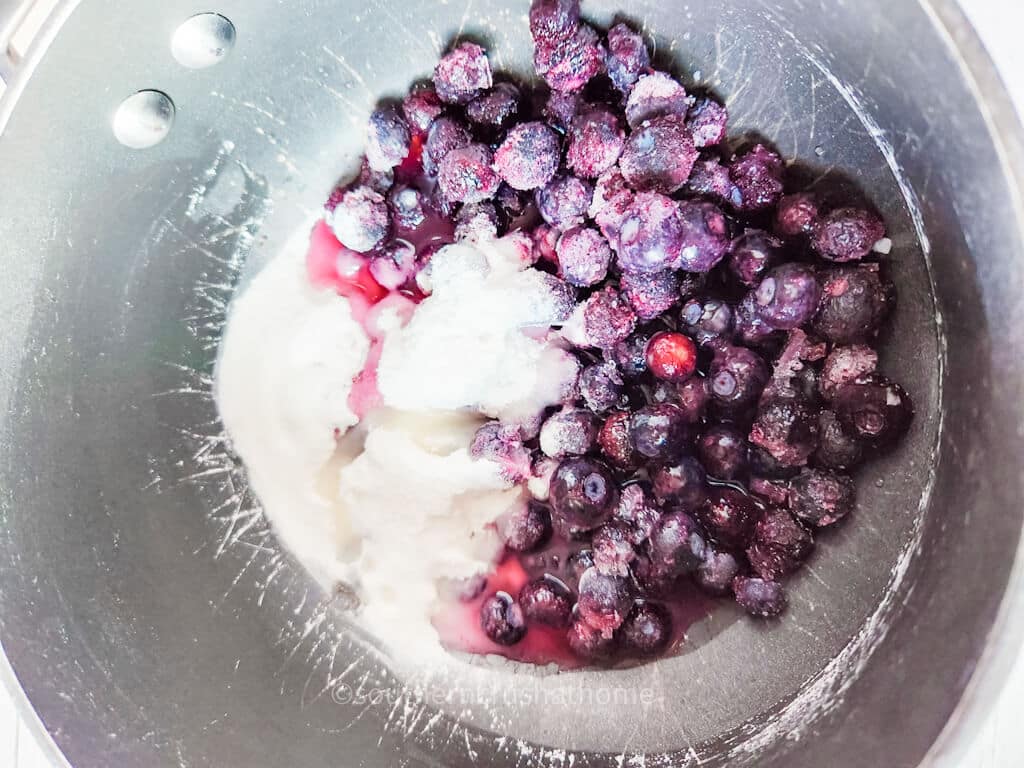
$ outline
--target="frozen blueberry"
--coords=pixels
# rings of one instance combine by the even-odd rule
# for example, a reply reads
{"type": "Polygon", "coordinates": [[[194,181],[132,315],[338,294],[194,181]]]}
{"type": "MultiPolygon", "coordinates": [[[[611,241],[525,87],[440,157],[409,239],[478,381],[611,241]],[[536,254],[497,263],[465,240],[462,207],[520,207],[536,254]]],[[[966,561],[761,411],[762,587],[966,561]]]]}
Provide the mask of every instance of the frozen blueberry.
{"type": "Polygon", "coordinates": [[[888,314],[893,303],[891,289],[881,281],[877,268],[866,267],[840,267],[829,270],[823,276],[821,303],[813,324],[813,329],[828,340],[838,344],[847,344],[872,339],[888,314]]]}
{"type": "Polygon", "coordinates": [[[671,404],[658,404],[642,408],[634,413],[630,422],[630,437],[634,448],[640,456],[652,461],[664,463],[672,460],[679,456],[681,450],[691,436],[690,430],[679,408],[671,404]]]}
{"type": "Polygon", "coordinates": [[[571,285],[586,287],[598,284],[606,277],[611,260],[611,249],[607,241],[597,230],[587,227],[574,227],[563,234],[559,240],[556,247],[560,276],[571,285]]]}
{"type": "Polygon", "coordinates": [[[646,349],[650,337],[644,334],[635,334],[620,342],[613,348],[613,359],[624,376],[634,378],[647,373],[646,349]]]}
{"type": "Polygon", "coordinates": [[[552,126],[564,133],[569,130],[581,106],[581,97],[575,93],[565,93],[558,91],[551,91],[546,100],[542,112],[545,120],[552,126]]]}
{"type": "Polygon", "coordinates": [[[738,190],[731,180],[728,168],[715,159],[702,159],[695,163],[684,189],[695,195],[706,198],[716,202],[738,205],[740,201],[738,190]]]}
{"type": "Polygon", "coordinates": [[[503,217],[507,226],[526,213],[528,205],[528,196],[521,192],[513,189],[504,183],[499,189],[495,197],[495,203],[503,217]]]}
{"type": "Polygon", "coordinates": [[[630,574],[629,565],[637,555],[634,545],[636,533],[630,524],[621,520],[612,520],[594,531],[592,539],[592,553],[595,567],[601,574],[626,577],[630,574]]]}
{"type": "Polygon", "coordinates": [[[732,554],[726,551],[719,551],[708,545],[705,549],[704,559],[694,573],[694,580],[701,589],[713,595],[721,596],[729,593],[734,579],[740,573],[740,564],[732,554]]]}
{"type": "MultiPolygon", "coordinates": [[[[669,403],[674,405],[678,403],[678,389],[680,385],[676,383],[663,380],[657,380],[652,388],[645,389],[639,388],[641,394],[645,395],[647,403],[658,404],[669,403]]],[[[638,398],[638,402],[642,401],[638,398]]]]}
{"type": "Polygon", "coordinates": [[[505,182],[515,189],[526,191],[545,186],[553,178],[558,168],[560,155],[560,143],[557,133],[545,124],[540,122],[520,123],[511,129],[503,142],[494,155],[494,168],[505,182]]]}
{"type": "Polygon", "coordinates": [[[641,320],[647,321],[656,319],[672,308],[679,301],[679,279],[673,271],[654,273],[623,272],[620,277],[620,289],[641,320]]]}
{"type": "Polygon", "coordinates": [[[553,43],[538,41],[534,56],[534,66],[536,71],[552,89],[563,92],[578,92],[594,77],[604,70],[606,52],[601,44],[597,34],[591,27],[582,23],[570,37],[553,43]]]}
{"type": "Polygon", "coordinates": [[[497,237],[499,224],[497,210],[494,204],[488,201],[465,205],[457,212],[455,220],[456,225],[455,236],[457,241],[464,241],[477,242],[493,240],[497,237]]]}
{"type": "Polygon", "coordinates": [[[567,340],[580,347],[610,349],[630,335],[636,327],[636,315],[625,299],[610,285],[593,294],[582,304],[578,306],[572,317],[563,327],[563,334],[567,340]]]}
{"type": "Polygon", "coordinates": [[[402,110],[408,126],[413,133],[420,136],[424,136],[433,122],[442,114],[444,107],[433,87],[421,85],[412,89],[404,99],[402,105],[402,110]]]}
{"type": "Polygon", "coordinates": [[[445,198],[453,202],[474,203],[492,198],[498,190],[500,179],[491,167],[493,159],[491,151],[484,145],[478,143],[449,151],[440,162],[438,176],[438,184],[445,198]]]}
{"type": "Polygon", "coordinates": [[[853,480],[848,475],[820,470],[807,469],[790,481],[789,496],[789,507],[793,514],[803,522],[818,527],[831,525],[845,517],[853,510],[855,499],[855,486],[853,480]]]}
{"type": "Polygon", "coordinates": [[[707,377],[695,376],[676,386],[676,395],[675,404],[680,408],[687,423],[693,425],[699,424],[704,418],[710,398],[710,391],[707,377]]]}
{"type": "Polygon", "coordinates": [[[660,502],[691,510],[697,509],[705,500],[707,493],[706,472],[697,460],[689,456],[683,456],[674,463],[657,468],[652,475],[653,492],[660,502]]]}
{"type": "Polygon", "coordinates": [[[466,116],[470,121],[479,125],[491,128],[503,128],[509,125],[518,113],[520,100],[520,91],[514,84],[506,82],[496,83],[490,91],[476,98],[467,105],[465,110],[466,116]]]}
{"type": "Polygon", "coordinates": [[[633,595],[630,581],[627,577],[612,576],[601,574],[596,567],[589,569],[582,574],[579,585],[578,609],[580,617],[590,626],[609,636],[623,623],[632,605],[633,595]]]}
{"type": "Polygon", "coordinates": [[[517,505],[508,513],[499,519],[498,524],[499,533],[507,549],[513,552],[522,553],[534,552],[546,545],[552,534],[552,528],[550,511],[546,505],[536,501],[531,501],[517,505]]]}
{"type": "Polygon", "coordinates": [[[727,412],[736,412],[754,405],[757,401],[768,380],[769,374],[765,362],[757,353],[743,347],[724,344],[717,348],[708,373],[712,400],[718,408],[727,412]]]}
{"type": "Polygon", "coordinates": [[[681,264],[681,253],[687,231],[681,215],[679,203],[657,192],[644,192],[637,195],[621,220],[617,242],[617,258],[620,269],[624,272],[636,272],[651,273],[680,268],[681,264]]]}
{"type": "Polygon", "coordinates": [[[731,339],[733,326],[732,310],[727,303],[719,299],[707,297],[695,297],[685,303],[680,313],[680,328],[696,340],[698,344],[705,345],[718,339],[727,341],[731,339]]]}
{"type": "Polygon", "coordinates": [[[685,512],[679,510],[665,513],[654,527],[646,544],[646,551],[655,573],[662,574],[673,577],[696,570],[703,561],[706,545],[703,529],[692,516],[685,512]]]}
{"type": "Polygon", "coordinates": [[[789,492],[788,483],[782,480],[776,480],[759,477],[751,477],[748,481],[747,485],[750,492],[769,504],[777,506],[786,506],[788,503],[789,492]]]}
{"type": "Polygon", "coordinates": [[[580,21],[580,0],[533,0],[529,12],[529,24],[532,36],[538,44],[554,42],[567,39],[575,33],[580,21]]]}
{"type": "Polygon", "coordinates": [[[805,365],[795,372],[790,380],[790,384],[800,396],[804,398],[811,406],[816,408],[820,406],[819,387],[818,379],[819,375],[816,369],[808,365],[805,365]]]}
{"type": "Polygon", "coordinates": [[[367,187],[357,187],[344,192],[332,215],[328,216],[328,222],[335,236],[345,247],[360,253],[367,253],[382,243],[389,233],[391,225],[388,208],[383,196],[367,187]]]}
{"type": "Polygon", "coordinates": [[[738,576],[733,580],[733,589],[738,603],[751,615],[763,618],[769,618],[778,616],[785,611],[787,604],[786,594],[782,586],[776,582],[761,579],[738,576]]]}
{"type": "Polygon", "coordinates": [[[813,548],[813,537],[788,511],[770,508],[756,524],[753,540],[746,550],[747,558],[755,572],[765,580],[775,581],[798,570],[808,558],[813,548]]]}
{"type": "Polygon", "coordinates": [[[635,545],[641,544],[648,539],[652,531],[662,515],[662,511],[642,484],[634,483],[623,488],[620,495],[620,500],[615,516],[619,520],[629,524],[625,532],[631,536],[630,541],[635,545]]]}
{"type": "Polygon", "coordinates": [[[824,361],[819,382],[819,387],[822,397],[828,400],[832,399],[837,389],[844,384],[849,383],[861,376],[876,372],[878,361],[878,354],[874,349],[866,345],[856,344],[848,346],[836,346],[824,361]]]}
{"type": "Polygon", "coordinates": [[[378,170],[371,168],[368,160],[364,157],[360,167],[360,173],[357,183],[351,186],[360,186],[367,187],[380,194],[384,195],[393,187],[395,175],[394,169],[378,170]]]}
{"type": "Polygon", "coordinates": [[[671,598],[675,592],[680,577],[661,570],[654,565],[648,555],[642,551],[632,565],[632,573],[633,579],[642,595],[652,598],[671,598]]]}
{"type": "Polygon", "coordinates": [[[574,288],[555,276],[543,272],[538,275],[544,283],[548,291],[551,308],[552,323],[566,322],[574,312],[577,305],[577,295],[574,288]]]}
{"type": "Polygon", "coordinates": [[[572,622],[573,595],[567,586],[549,574],[526,584],[519,593],[518,602],[527,621],[554,628],[568,628],[572,622]]]}
{"type": "Polygon", "coordinates": [[[611,242],[618,242],[621,226],[633,203],[635,195],[629,187],[618,168],[614,168],[599,177],[594,188],[588,212],[604,235],[611,242]]]}
{"type": "Polygon", "coordinates": [[[674,115],[684,120],[691,106],[691,101],[684,88],[668,74],[663,72],[652,72],[639,78],[630,92],[625,109],[627,122],[632,129],[640,126],[643,122],[667,115],[674,115]]]}
{"type": "Polygon", "coordinates": [[[586,410],[573,408],[564,408],[548,417],[541,428],[539,439],[542,452],[551,458],[563,458],[567,456],[580,456],[590,451],[596,441],[598,426],[593,414],[586,410]]]}
{"type": "Polygon", "coordinates": [[[796,328],[810,320],[817,310],[822,291],[818,278],[813,268],[803,264],[792,262],[772,269],[764,278],[754,292],[759,314],[769,326],[778,330],[790,330],[796,328]]]}
{"type": "MultiPolygon", "coordinates": [[[[427,204],[430,209],[436,212],[442,217],[449,219],[453,217],[458,207],[458,203],[450,200],[445,196],[440,184],[434,184],[432,189],[427,194],[427,204]]],[[[421,255],[421,259],[425,265],[429,263],[430,259],[444,246],[444,242],[434,241],[426,246],[421,255]]]]}
{"type": "Polygon", "coordinates": [[[511,483],[520,483],[532,475],[532,459],[530,451],[524,445],[519,429],[493,420],[480,427],[474,437],[470,447],[470,454],[473,458],[493,461],[499,465],[503,477],[511,483]]]}
{"type": "Polygon", "coordinates": [[[712,541],[727,549],[742,549],[749,544],[754,532],[754,528],[764,511],[762,506],[751,497],[735,489],[727,487],[714,488],[708,496],[707,501],[699,508],[698,515],[712,541]]]}
{"type": "Polygon", "coordinates": [[[743,434],[733,427],[722,424],[710,428],[697,440],[697,453],[709,475],[720,480],[733,480],[741,477],[747,472],[747,444],[743,434]]]}
{"type": "MultiPolygon", "coordinates": [[[[798,374],[807,367],[805,363],[818,361],[825,358],[828,347],[826,343],[811,336],[801,329],[797,328],[792,330],[786,335],[784,345],[776,358],[773,372],[774,388],[778,390],[804,390],[803,382],[797,382],[798,374]]],[[[816,382],[808,391],[813,393],[813,399],[817,398],[816,382]]]]}
{"type": "Polygon", "coordinates": [[[612,413],[607,419],[599,432],[597,441],[603,455],[614,465],[620,468],[627,469],[634,468],[637,462],[636,452],[632,443],[630,431],[631,414],[623,411],[618,411],[612,413]]]}
{"type": "Polygon", "coordinates": [[[593,552],[589,549],[581,549],[570,555],[566,560],[566,567],[565,574],[569,584],[578,587],[579,581],[584,573],[589,569],[594,568],[593,552]]]}
{"type": "Polygon", "coordinates": [[[409,233],[417,229],[424,223],[427,214],[425,196],[416,188],[402,185],[398,185],[391,188],[387,195],[387,200],[396,230],[400,233],[409,233]]]}
{"type": "Polygon", "coordinates": [[[860,208],[842,208],[828,214],[815,223],[811,242],[813,247],[823,258],[838,262],[859,261],[870,253],[877,242],[885,237],[885,227],[880,218],[873,213],[860,208]]]}
{"type": "Polygon", "coordinates": [[[751,429],[749,439],[752,444],[762,448],[781,464],[792,466],[805,466],[818,445],[818,427],[817,414],[804,397],[793,391],[767,395],[758,406],[757,416],[751,429]]]}
{"type": "Polygon", "coordinates": [[[593,190],[588,183],[572,175],[557,176],[541,189],[536,191],[536,201],[538,209],[545,222],[559,230],[565,230],[582,225],[592,198],[593,190]]]}
{"type": "Polygon", "coordinates": [[[772,267],[779,261],[782,243],[776,238],[762,230],[749,230],[733,241],[728,263],[730,271],[741,284],[750,287],[755,286],[772,267]]]}
{"type": "Polygon", "coordinates": [[[682,225],[682,239],[680,245],[679,267],[689,272],[704,273],[708,272],[724,258],[730,246],[730,239],[728,223],[722,211],[712,203],[695,201],[683,201],[679,206],[679,220],[682,225]]]}
{"type": "Polygon", "coordinates": [[[636,604],[619,631],[621,645],[627,652],[637,656],[646,657],[656,656],[665,652],[672,640],[672,622],[671,615],[667,608],[661,604],[644,601],[636,604]]]}
{"type": "Polygon", "coordinates": [[[366,156],[370,168],[376,171],[386,171],[401,164],[409,153],[411,137],[408,126],[396,107],[385,107],[374,111],[370,116],[367,129],[366,156]]]}
{"type": "Polygon", "coordinates": [[[491,87],[493,83],[490,65],[485,50],[479,46],[466,41],[441,58],[435,70],[433,79],[437,94],[442,101],[454,104],[466,104],[491,87]]]}
{"type": "Polygon", "coordinates": [[[468,146],[471,142],[470,134],[467,128],[456,119],[447,117],[440,117],[430,125],[422,156],[425,172],[430,175],[436,175],[441,161],[447,154],[453,150],[468,146]]]}
{"type": "Polygon", "coordinates": [[[728,111],[726,107],[713,99],[705,97],[700,99],[690,108],[687,118],[687,124],[697,148],[703,148],[717,145],[723,142],[726,136],[728,120],[728,111]]]}
{"type": "Polygon", "coordinates": [[[593,661],[604,660],[613,656],[617,646],[615,635],[607,636],[581,619],[577,619],[569,630],[567,636],[568,645],[574,654],[580,658],[593,661]]]}
{"type": "Polygon", "coordinates": [[[748,461],[751,474],[764,479],[777,480],[786,480],[794,476],[800,471],[800,467],[796,467],[780,462],[762,448],[758,446],[750,445],[748,451],[748,461]]]}
{"type": "Polygon", "coordinates": [[[818,416],[819,445],[813,457],[813,464],[828,469],[849,470],[859,465],[863,459],[863,446],[859,440],[850,434],[840,421],[834,411],[824,409],[818,416]]]}
{"type": "Polygon", "coordinates": [[[504,592],[498,592],[485,600],[481,607],[480,620],[483,631],[492,641],[500,645],[509,646],[517,644],[525,637],[527,630],[524,614],[521,608],[510,595],[504,592]]]}
{"type": "Polygon", "coordinates": [[[742,344],[753,346],[766,345],[779,339],[781,334],[768,324],[761,315],[756,297],[753,292],[749,292],[735,307],[733,312],[735,337],[742,344]]]}
{"type": "Polygon", "coordinates": [[[581,373],[579,380],[579,386],[580,394],[588,408],[595,413],[603,413],[622,404],[623,400],[623,380],[616,366],[610,362],[605,362],[585,367],[581,373]]]}
{"type": "Polygon", "coordinates": [[[886,447],[902,437],[908,429],[914,413],[912,401],[901,386],[877,374],[857,377],[853,382],[842,385],[836,390],[833,402],[837,414],[841,422],[853,436],[873,447],[886,447]]]}
{"type": "Polygon", "coordinates": [[[616,115],[604,108],[592,108],[575,118],[569,131],[569,142],[567,154],[567,164],[579,176],[586,178],[596,178],[613,168],[622,153],[625,142],[625,134],[616,115]]]}
{"type": "Polygon", "coordinates": [[[814,195],[806,193],[799,193],[785,196],[779,201],[775,218],[775,232],[784,237],[796,237],[804,235],[810,235],[813,231],[819,215],[818,203],[814,195]]]}
{"type": "Polygon", "coordinates": [[[666,381],[681,382],[693,375],[697,366],[697,348],[693,341],[683,334],[674,332],[661,332],[653,336],[648,343],[646,352],[648,369],[656,378],[666,381]]]}
{"type": "Polygon", "coordinates": [[[622,149],[619,167],[624,177],[631,187],[638,190],[652,190],[668,194],[674,193],[685,184],[697,159],[698,154],[683,118],[672,114],[649,119],[636,126],[622,149]]]}
{"type": "Polygon", "coordinates": [[[607,32],[608,48],[607,72],[614,86],[622,92],[628,94],[641,75],[650,67],[650,57],[642,36],[625,24],[619,22],[607,32]]]}
{"type": "Polygon", "coordinates": [[[742,212],[756,212],[765,210],[775,205],[782,196],[783,188],[782,178],[783,166],[781,156],[764,146],[760,144],[734,159],[730,165],[730,177],[739,194],[739,202],[735,207],[742,212]]]}
{"type": "Polygon", "coordinates": [[[379,253],[372,258],[369,265],[370,273],[381,286],[389,290],[396,290],[410,281],[415,275],[417,267],[415,246],[403,240],[395,240],[382,247],[379,253]]]}
{"type": "Polygon", "coordinates": [[[554,519],[567,527],[583,530],[593,530],[609,518],[618,501],[618,494],[611,471],[601,462],[586,458],[571,458],[563,461],[556,470],[551,481],[551,501],[554,519]]]}

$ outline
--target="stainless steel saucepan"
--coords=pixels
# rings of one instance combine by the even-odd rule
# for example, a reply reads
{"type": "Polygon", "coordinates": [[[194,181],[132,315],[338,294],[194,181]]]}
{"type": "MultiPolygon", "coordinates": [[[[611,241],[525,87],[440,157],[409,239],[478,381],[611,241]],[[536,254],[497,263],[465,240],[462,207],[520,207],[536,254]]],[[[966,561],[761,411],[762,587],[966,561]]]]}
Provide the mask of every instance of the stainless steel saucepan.
{"type": "Polygon", "coordinates": [[[10,668],[53,742],[75,768],[243,766],[753,766],[797,768],[953,764],[1021,643],[1024,584],[1020,548],[1024,492],[1024,262],[1021,225],[1022,133],[992,66],[952,0],[669,0],[587,0],[585,12],[603,25],[619,13],[647,29],[661,59],[728,98],[736,132],[761,131],[820,184],[855,184],[876,200],[891,226],[900,305],[883,363],[913,394],[920,414],[904,447],[862,475],[857,519],[821,541],[819,556],[795,582],[788,619],[769,628],[741,619],[726,606],[694,629],[682,654],[637,671],[512,677],[498,668],[473,672],[493,689],[468,691],[459,680],[414,689],[345,624],[344,614],[276,544],[228,448],[210,398],[213,359],[231,296],[318,204],[360,151],[362,122],[375,101],[428,74],[442,47],[461,34],[488,42],[498,68],[526,74],[531,60],[525,0],[368,0],[226,0],[211,5],[190,0],[63,0],[16,68],[0,106],[0,524],[0,635],[10,668]]]}

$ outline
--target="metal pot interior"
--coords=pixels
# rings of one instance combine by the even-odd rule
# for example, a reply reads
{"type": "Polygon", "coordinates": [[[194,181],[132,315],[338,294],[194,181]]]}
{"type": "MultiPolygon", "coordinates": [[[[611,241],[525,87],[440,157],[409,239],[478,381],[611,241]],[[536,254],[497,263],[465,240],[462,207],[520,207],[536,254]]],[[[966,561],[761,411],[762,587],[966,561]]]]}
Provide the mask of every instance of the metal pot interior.
{"type": "Polygon", "coordinates": [[[95,0],[79,4],[23,89],[0,143],[0,162],[16,185],[3,191],[0,357],[0,623],[5,651],[41,719],[73,765],[298,765],[622,765],[625,756],[646,752],[646,765],[775,766],[916,765],[951,714],[994,620],[1016,552],[1021,522],[1020,346],[1020,230],[1009,205],[1015,190],[972,83],[934,13],[915,2],[762,2],[587,2],[584,13],[603,25],[619,13],[647,29],[663,62],[727,99],[736,135],[764,135],[795,161],[793,178],[865,194],[885,213],[894,243],[892,269],[900,300],[882,363],[914,396],[919,417],[903,446],[861,474],[856,519],[821,539],[815,561],[794,583],[789,618],[769,628],[744,620],[728,605],[697,626],[678,657],[631,671],[536,676],[479,666],[410,685],[405,673],[349,627],[340,607],[278,546],[223,435],[211,398],[216,351],[231,297],[316,207],[361,151],[361,124],[374,103],[428,74],[440,50],[459,34],[486,41],[499,69],[530,72],[526,2],[473,3],[226,0],[214,9],[236,24],[237,46],[221,65],[196,72],[177,65],[167,44],[175,28],[199,8],[182,0],[153,4],[95,0]],[[129,151],[111,133],[111,116],[123,98],[144,87],[166,91],[178,109],[169,138],[153,150],[129,151]]]}

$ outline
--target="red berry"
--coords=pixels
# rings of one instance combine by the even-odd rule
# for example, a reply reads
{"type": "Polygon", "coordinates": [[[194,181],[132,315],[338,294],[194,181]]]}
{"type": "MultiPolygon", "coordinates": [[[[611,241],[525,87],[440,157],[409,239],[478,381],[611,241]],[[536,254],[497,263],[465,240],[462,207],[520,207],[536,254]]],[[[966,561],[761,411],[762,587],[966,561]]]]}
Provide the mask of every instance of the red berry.
{"type": "Polygon", "coordinates": [[[616,411],[609,416],[599,432],[597,440],[603,454],[608,459],[616,466],[623,469],[633,469],[637,465],[635,450],[632,444],[629,427],[631,416],[630,412],[616,411]]]}
{"type": "Polygon", "coordinates": [[[688,337],[680,333],[662,332],[652,337],[647,346],[646,357],[649,369],[657,378],[669,381],[682,382],[689,378],[696,370],[697,362],[697,349],[695,343],[688,337]]]}

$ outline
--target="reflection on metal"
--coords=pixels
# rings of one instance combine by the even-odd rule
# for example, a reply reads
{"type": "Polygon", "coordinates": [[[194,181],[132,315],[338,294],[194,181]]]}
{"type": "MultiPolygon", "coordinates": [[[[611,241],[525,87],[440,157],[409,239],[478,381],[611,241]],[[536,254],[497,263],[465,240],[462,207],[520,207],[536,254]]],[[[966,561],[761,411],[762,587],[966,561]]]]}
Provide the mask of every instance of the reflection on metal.
{"type": "Polygon", "coordinates": [[[172,54],[181,65],[193,69],[203,69],[217,64],[226,57],[234,46],[236,38],[236,30],[234,24],[224,16],[214,13],[203,13],[191,17],[178,28],[172,39],[171,46],[172,54]]]}

